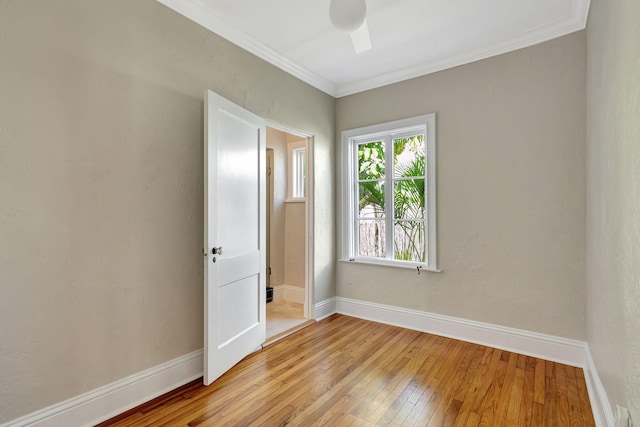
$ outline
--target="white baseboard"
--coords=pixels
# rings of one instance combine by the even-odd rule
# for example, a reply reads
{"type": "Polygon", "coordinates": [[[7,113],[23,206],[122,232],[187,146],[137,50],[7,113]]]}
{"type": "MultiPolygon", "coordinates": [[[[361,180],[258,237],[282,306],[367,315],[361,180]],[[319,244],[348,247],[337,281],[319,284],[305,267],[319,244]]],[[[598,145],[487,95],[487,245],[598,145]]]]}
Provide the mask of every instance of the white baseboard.
{"type": "Polygon", "coordinates": [[[615,427],[615,417],[586,342],[496,325],[420,311],[340,297],[336,297],[317,304],[316,311],[320,305],[327,316],[334,312],[342,314],[461,340],[475,343],[578,367],[583,368],[596,427],[615,427]]]}
{"type": "Polygon", "coordinates": [[[615,427],[615,417],[604,387],[600,379],[589,348],[587,345],[586,352],[586,357],[585,378],[589,394],[593,414],[597,427],[615,427]]]}
{"type": "Polygon", "coordinates": [[[586,363],[585,351],[587,346],[585,342],[507,327],[403,308],[340,297],[336,297],[336,309],[338,313],[443,336],[488,346],[578,367],[585,367],[586,363]]]}
{"type": "Polygon", "coordinates": [[[284,300],[284,290],[282,286],[283,285],[275,285],[277,286],[272,286],[273,288],[273,300],[274,302],[284,300]]]}
{"type": "Polygon", "coordinates": [[[0,427],[20,427],[24,426],[37,427],[83,426],[92,426],[122,413],[200,377],[203,375],[203,350],[201,349],[122,379],[91,391],[0,425],[0,427]]]}
{"type": "Polygon", "coordinates": [[[315,310],[315,320],[319,321],[331,315],[336,313],[336,297],[331,298],[327,299],[315,304],[314,308],[315,310]]]}
{"type": "Polygon", "coordinates": [[[280,285],[274,286],[274,301],[286,300],[298,303],[304,304],[305,298],[305,288],[284,284],[280,285]]]}
{"type": "MultiPolygon", "coordinates": [[[[480,344],[583,368],[597,427],[614,427],[614,417],[607,397],[588,348],[585,342],[458,318],[340,297],[333,297],[315,304],[315,318],[319,320],[337,313],[480,344]]],[[[90,426],[104,421],[202,376],[203,362],[203,351],[199,350],[156,366],[63,402],[48,407],[1,425],[0,427],[23,427],[90,426]]],[[[289,296],[288,292],[304,295],[304,290],[282,284],[282,296],[289,296]]]]}
{"type": "Polygon", "coordinates": [[[480,344],[583,368],[596,427],[615,427],[615,419],[612,409],[594,363],[587,343],[579,341],[511,328],[447,316],[339,297],[333,297],[315,304],[316,320],[320,320],[336,313],[365,319],[480,344]]]}

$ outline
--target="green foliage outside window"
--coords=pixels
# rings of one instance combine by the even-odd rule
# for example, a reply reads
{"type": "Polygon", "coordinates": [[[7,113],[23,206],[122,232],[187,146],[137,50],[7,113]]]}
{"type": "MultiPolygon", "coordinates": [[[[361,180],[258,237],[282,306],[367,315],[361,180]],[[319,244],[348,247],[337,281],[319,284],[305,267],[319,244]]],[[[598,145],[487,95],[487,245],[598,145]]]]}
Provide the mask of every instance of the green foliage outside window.
{"type": "Polygon", "coordinates": [[[359,237],[359,254],[364,256],[385,257],[384,239],[385,215],[385,182],[392,182],[393,205],[392,234],[394,251],[392,259],[411,261],[424,262],[426,257],[425,242],[425,219],[426,215],[425,194],[425,178],[424,134],[411,137],[393,140],[393,166],[388,172],[385,163],[385,146],[383,140],[358,145],[359,211],[360,224],[359,237]],[[385,173],[392,173],[393,177],[387,177],[385,173]]]}

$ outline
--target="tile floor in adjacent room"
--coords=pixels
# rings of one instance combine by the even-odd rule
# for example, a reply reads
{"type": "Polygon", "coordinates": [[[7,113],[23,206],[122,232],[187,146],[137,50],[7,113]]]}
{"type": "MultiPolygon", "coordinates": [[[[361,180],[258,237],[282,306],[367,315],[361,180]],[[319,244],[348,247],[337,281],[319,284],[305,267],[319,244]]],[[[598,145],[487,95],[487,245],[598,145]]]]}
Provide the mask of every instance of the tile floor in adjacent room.
{"type": "Polygon", "coordinates": [[[305,322],[304,311],[303,304],[285,300],[280,300],[267,303],[267,314],[266,337],[270,338],[305,322]]]}

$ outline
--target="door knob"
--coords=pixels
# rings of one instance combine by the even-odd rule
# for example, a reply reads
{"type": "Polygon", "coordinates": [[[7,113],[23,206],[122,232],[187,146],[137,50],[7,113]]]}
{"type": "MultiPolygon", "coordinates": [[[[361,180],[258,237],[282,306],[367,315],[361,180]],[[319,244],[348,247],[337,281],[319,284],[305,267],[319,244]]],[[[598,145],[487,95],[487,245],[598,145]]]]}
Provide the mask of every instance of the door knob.
{"type": "Polygon", "coordinates": [[[217,255],[215,254],[222,255],[223,253],[223,248],[221,247],[213,247],[212,250],[212,254],[217,255]]]}

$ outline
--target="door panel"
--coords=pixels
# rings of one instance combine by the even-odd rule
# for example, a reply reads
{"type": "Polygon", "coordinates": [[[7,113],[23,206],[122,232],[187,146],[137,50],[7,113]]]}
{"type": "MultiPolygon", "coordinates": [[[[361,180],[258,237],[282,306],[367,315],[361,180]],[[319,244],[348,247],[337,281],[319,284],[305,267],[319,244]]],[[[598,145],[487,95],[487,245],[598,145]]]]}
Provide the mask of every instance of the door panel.
{"type": "Polygon", "coordinates": [[[265,147],[266,124],[264,120],[210,91],[206,92],[205,109],[205,245],[207,252],[205,259],[205,351],[204,383],[208,385],[264,342],[266,331],[265,232],[265,147]]]}
{"type": "Polygon", "coordinates": [[[224,206],[218,206],[218,227],[220,240],[226,243],[226,249],[231,253],[245,252],[259,250],[259,219],[256,214],[259,210],[259,194],[256,194],[256,183],[260,183],[259,167],[260,141],[256,139],[257,131],[254,126],[245,122],[241,118],[231,114],[227,111],[220,111],[218,145],[217,149],[219,154],[218,167],[218,199],[224,202],[224,206]]]}
{"type": "Polygon", "coordinates": [[[249,253],[237,255],[232,257],[225,254],[225,257],[219,257],[217,262],[219,263],[218,268],[218,279],[221,284],[230,283],[242,279],[251,275],[256,275],[260,273],[260,254],[257,250],[249,253]]]}
{"type": "Polygon", "coordinates": [[[221,316],[229,320],[220,331],[220,348],[232,343],[236,337],[252,328],[257,327],[259,323],[258,311],[259,281],[256,275],[253,275],[225,285],[220,288],[220,297],[226,302],[221,308],[221,316]],[[246,304],[246,301],[254,301],[254,304],[246,304]]]}

